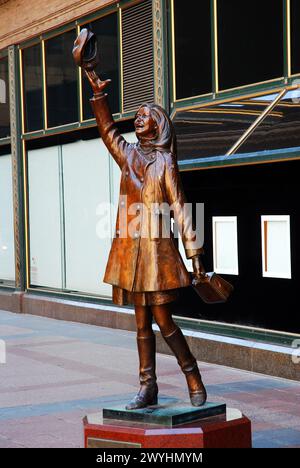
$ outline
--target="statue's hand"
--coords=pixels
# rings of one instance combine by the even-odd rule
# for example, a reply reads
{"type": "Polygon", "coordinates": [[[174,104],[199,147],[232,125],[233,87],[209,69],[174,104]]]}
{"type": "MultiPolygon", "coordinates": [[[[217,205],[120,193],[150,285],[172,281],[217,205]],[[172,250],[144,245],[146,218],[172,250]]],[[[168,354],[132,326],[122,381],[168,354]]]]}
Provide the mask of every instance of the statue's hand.
{"type": "Polygon", "coordinates": [[[104,90],[111,81],[110,79],[109,79],[102,81],[95,71],[91,71],[85,70],[86,75],[90,83],[93,90],[94,94],[102,94],[104,90]]]}
{"type": "Polygon", "coordinates": [[[195,255],[192,259],[194,275],[193,282],[194,284],[205,281],[206,279],[206,273],[205,268],[203,264],[201,259],[201,255],[195,255]]]}

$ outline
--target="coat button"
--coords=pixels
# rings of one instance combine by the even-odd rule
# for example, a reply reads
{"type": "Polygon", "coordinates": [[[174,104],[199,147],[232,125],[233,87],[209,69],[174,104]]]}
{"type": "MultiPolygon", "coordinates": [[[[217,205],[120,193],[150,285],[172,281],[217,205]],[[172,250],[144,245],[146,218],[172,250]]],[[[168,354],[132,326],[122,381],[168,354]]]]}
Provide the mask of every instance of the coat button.
{"type": "Polygon", "coordinates": [[[126,171],[125,175],[126,174],[127,177],[129,175],[129,171],[126,171]]]}
{"type": "Polygon", "coordinates": [[[121,235],[120,234],[120,230],[117,230],[116,233],[117,236],[121,235]]]}
{"type": "Polygon", "coordinates": [[[140,237],[140,236],[139,232],[135,232],[134,234],[134,238],[137,239],[140,237]]]}
{"type": "Polygon", "coordinates": [[[142,177],[140,180],[141,184],[142,183],[144,182],[144,178],[142,177]]]}

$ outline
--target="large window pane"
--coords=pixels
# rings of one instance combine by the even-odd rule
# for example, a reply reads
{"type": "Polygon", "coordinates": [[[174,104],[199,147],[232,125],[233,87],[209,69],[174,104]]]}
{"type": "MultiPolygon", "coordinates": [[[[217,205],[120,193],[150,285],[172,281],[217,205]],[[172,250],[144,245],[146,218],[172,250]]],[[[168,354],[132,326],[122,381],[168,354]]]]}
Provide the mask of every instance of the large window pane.
{"type": "MultiPolygon", "coordinates": [[[[188,110],[178,110],[173,121],[177,136],[178,157],[180,160],[225,155],[228,151],[275,98],[279,93],[275,93],[258,97],[237,99],[221,104],[217,104],[206,106],[201,106],[188,110]]],[[[274,111],[269,115],[274,119],[274,111]]],[[[281,120],[276,116],[275,120],[281,120]]],[[[291,106],[291,113],[293,109],[291,106]]]]}
{"type": "Polygon", "coordinates": [[[299,26],[300,18],[300,4],[299,0],[290,0],[291,14],[291,59],[292,63],[291,64],[291,68],[292,74],[300,73],[300,30],[299,26]]]}
{"type": "Polygon", "coordinates": [[[62,248],[60,188],[60,178],[59,147],[53,147],[29,151],[28,156],[29,211],[30,259],[30,284],[37,286],[42,286],[56,288],[62,288],[62,248]]]}
{"type": "Polygon", "coordinates": [[[109,154],[101,139],[82,141],[65,145],[62,148],[64,175],[65,236],[66,256],[66,289],[111,296],[111,286],[102,282],[105,270],[107,258],[111,243],[111,228],[109,204],[110,198],[109,154]],[[108,235],[104,238],[100,238],[97,234],[97,224],[101,218],[101,213],[108,216],[107,222],[108,235]],[[102,212],[102,208],[107,210],[102,212]]]}
{"type": "Polygon", "coordinates": [[[181,0],[174,0],[175,47],[176,85],[176,97],[177,99],[204,94],[212,91],[211,68],[211,31],[210,0],[189,0],[188,4],[181,0]]]}
{"type": "Polygon", "coordinates": [[[0,153],[0,284],[4,281],[15,281],[14,240],[13,208],[12,172],[12,163],[10,154],[2,155],[0,153]]]}
{"type": "Polygon", "coordinates": [[[43,106],[42,83],[42,68],[41,45],[39,44],[23,50],[23,71],[24,91],[25,131],[29,132],[41,129],[43,128],[43,106]]]}
{"type": "MultiPolygon", "coordinates": [[[[251,135],[237,151],[239,153],[246,153],[266,151],[300,147],[300,89],[288,91],[282,99],[268,115],[259,125],[251,135]]],[[[270,102],[276,97],[274,95],[270,97],[270,102]]]]}
{"type": "Polygon", "coordinates": [[[239,0],[217,0],[218,22],[219,79],[220,89],[231,88],[281,77],[283,76],[283,0],[251,0],[251,2],[243,2],[239,0]]]}
{"type": "MultiPolygon", "coordinates": [[[[98,40],[100,62],[96,70],[103,80],[110,78],[112,81],[108,89],[108,97],[112,112],[116,113],[120,111],[119,89],[119,63],[118,32],[118,27],[117,14],[115,13],[99,19],[87,25],[96,35],[98,40]]],[[[89,100],[92,95],[91,87],[83,72],[83,118],[86,120],[94,117],[89,100]]]]}
{"type": "Polygon", "coordinates": [[[74,41],[76,37],[75,29],[46,41],[45,45],[46,55],[47,102],[48,106],[48,127],[53,127],[78,121],[78,108],[77,85],[77,72],[75,64],[73,60],[72,51],[74,41]]]}
{"type": "Polygon", "coordinates": [[[8,58],[0,59],[0,138],[4,138],[10,135],[10,125],[9,96],[8,73],[8,58]]]}

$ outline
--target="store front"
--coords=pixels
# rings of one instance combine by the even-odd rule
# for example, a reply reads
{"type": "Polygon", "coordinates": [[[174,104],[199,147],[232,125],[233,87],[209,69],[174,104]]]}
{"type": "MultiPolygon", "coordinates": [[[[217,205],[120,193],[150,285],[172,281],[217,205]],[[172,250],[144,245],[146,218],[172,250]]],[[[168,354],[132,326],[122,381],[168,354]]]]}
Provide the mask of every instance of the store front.
{"type": "Polygon", "coordinates": [[[45,30],[1,51],[0,62],[0,283],[2,296],[17,291],[27,297],[39,297],[111,307],[111,287],[102,281],[114,228],[113,208],[107,221],[110,237],[100,238],[97,228],[104,204],[116,204],[120,173],[98,136],[89,101],[91,93],[86,79],[73,62],[71,52],[74,39],[82,27],[89,26],[97,35],[101,48],[100,77],[113,79],[109,91],[110,104],[120,130],[129,141],[134,141],[133,118],[140,102],[155,101],[169,110],[178,137],[178,160],[188,201],[204,203],[205,264],[208,270],[217,271],[235,286],[234,294],[228,303],[211,307],[202,303],[190,287],[183,290],[176,308],[176,316],[199,329],[207,327],[213,332],[221,325],[233,327],[259,334],[272,329],[288,341],[300,333],[300,324],[294,310],[297,298],[299,211],[297,199],[297,177],[300,155],[300,93],[299,89],[300,61],[297,20],[300,16],[298,2],[293,0],[254,0],[246,6],[237,0],[189,0],[188,5],[180,0],[112,1],[89,13],[45,30]]]}

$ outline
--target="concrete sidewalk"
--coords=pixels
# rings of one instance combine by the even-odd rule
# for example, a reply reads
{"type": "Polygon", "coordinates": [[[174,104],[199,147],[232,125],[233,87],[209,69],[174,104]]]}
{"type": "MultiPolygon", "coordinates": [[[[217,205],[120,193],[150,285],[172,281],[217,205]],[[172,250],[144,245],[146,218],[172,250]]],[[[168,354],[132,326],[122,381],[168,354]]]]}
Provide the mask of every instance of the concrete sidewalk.
{"type": "MultiPolygon", "coordinates": [[[[0,311],[0,339],[5,340],[7,353],[7,363],[0,366],[0,447],[83,447],[82,419],[86,414],[96,412],[105,405],[128,401],[138,388],[137,375],[138,364],[134,333],[98,327],[0,311]]],[[[199,363],[208,392],[210,401],[226,402],[227,406],[239,409],[252,420],[254,447],[300,447],[300,383],[285,380],[214,365],[199,363]]],[[[180,372],[174,356],[159,355],[157,364],[160,394],[184,399],[188,398],[184,376],[180,372]]]]}

